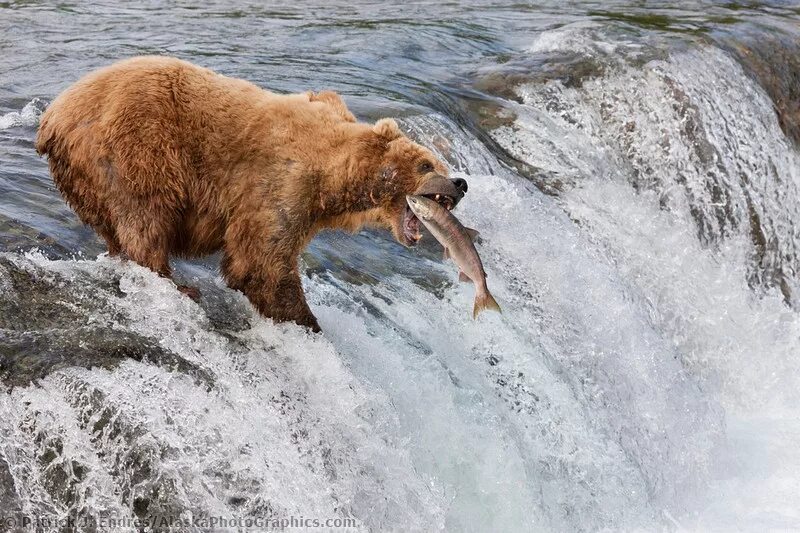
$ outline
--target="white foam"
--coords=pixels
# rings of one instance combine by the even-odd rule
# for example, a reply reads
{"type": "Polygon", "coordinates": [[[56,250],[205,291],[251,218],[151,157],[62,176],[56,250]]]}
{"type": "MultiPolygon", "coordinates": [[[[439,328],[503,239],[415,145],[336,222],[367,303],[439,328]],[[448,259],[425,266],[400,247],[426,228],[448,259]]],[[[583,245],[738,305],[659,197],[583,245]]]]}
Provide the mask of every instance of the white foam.
{"type": "Polygon", "coordinates": [[[625,286],[626,305],[640,309],[653,329],[674,348],[674,355],[699,384],[698,395],[715,401],[724,409],[727,429],[720,447],[707,447],[708,497],[697,497],[696,506],[664,509],[669,521],[700,530],[797,528],[798,522],[800,466],[796,452],[800,365],[800,318],[773,289],[757,294],[748,285],[748,277],[789,257],[799,242],[793,225],[799,216],[800,157],[780,130],[768,98],[734,61],[718,50],[707,48],[674,54],[668,61],[654,61],[642,67],[615,66],[598,79],[585,81],[581,87],[564,88],[559,82],[521,87],[520,94],[525,101],[514,127],[495,130],[494,137],[517,157],[543,170],[544,177],[562,182],[561,204],[582,230],[602,250],[625,286]],[[754,266],[749,232],[751,211],[758,214],[773,254],[754,266]],[[698,212],[712,244],[698,239],[698,212]]]}
{"type": "Polygon", "coordinates": [[[581,21],[568,24],[558,28],[539,33],[527,51],[533,53],[572,52],[592,55],[596,54],[603,55],[612,55],[622,43],[605,40],[602,35],[608,30],[596,22],[581,21]]]}
{"type": "Polygon", "coordinates": [[[23,126],[36,126],[46,106],[46,102],[39,98],[34,98],[31,102],[27,103],[19,112],[13,111],[0,116],[0,130],[23,126]]]}
{"type": "MultiPolygon", "coordinates": [[[[129,491],[147,497],[158,486],[168,508],[199,515],[233,518],[255,512],[257,516],[356,517],[372,529],[407,524],[412,531],[440,522],[442,500],[430,480],[418,477],[401,447],[382,428],[391,422],[391,412],[379,392],[365,389],[347,369],[325,338],[311,336],[297,326],[274,326],[253,315],[258,325],[232,340],[213,332],[198,305],[176,293],[172,284],[139,267],[103,257],[95,261],[50,261],[37,254],[10,258],[33,273],[76,286],[116,278],[124,296],[108,294],[94,320],[111,328],[135,332],[160,340],[161,345],[213,376],[213,389],[168,369],[128,360],[113,370],[67,369],[42,379],[41,388],[14,389],[7,404],[23,411],[17,418],[27,417],[26,397],[34,396],[47,414],[53,411],[46,405],[70,404],[73,408],[43,419],[41,431],[49,435],[57,431],[49,419],[72,429],[63,436],[72,445],[59,454],[83,464],[100,463],[91,472],[118,471],[113,486],[97,490],[119,497],[129,491]],[[110,415],[123,433],[109,429],[89,440],[79,421],[86,416],[97,420],[110,415]],[[150,478],[136,479],[137,468],[150,472],[150,478]],[[239,497],[248,503],[243,509],[230,502],[239,497]]],[[[12,425],[2,448],[8,452],[23,446],[26,435],[12,425]]],[[[48,501],[57,516],[93,503],[79,495],[71,507],[48,501]]],[[[15,456],[29,470],[36,470],[37,455],[47,451],[46,441],[35,447],[27,459],[15,456]]],[[[47,497],[48,491],[42,488],[35,492],[47,497]]]]}

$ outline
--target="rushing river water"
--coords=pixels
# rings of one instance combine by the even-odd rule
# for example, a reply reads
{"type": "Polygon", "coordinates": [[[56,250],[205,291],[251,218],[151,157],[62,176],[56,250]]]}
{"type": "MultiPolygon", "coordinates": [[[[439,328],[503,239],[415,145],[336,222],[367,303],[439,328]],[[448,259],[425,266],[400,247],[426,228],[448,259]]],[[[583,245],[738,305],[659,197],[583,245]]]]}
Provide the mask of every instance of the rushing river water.
{"type": "Polygon", "coordinates": [[[236,2],[48,3],[0,2],[0,389],[0,515],[85,521],[84,530],[106,530],[107,518],[286,518],[353,519],[353,531],[800,530],[800,103],[800,10],[790,3],[692,3],[591,2],[537,7],[519,3],[271,4],[236,2]],[[217,258],[176,264],[177,277],[200,287],[204,298],[195,304],[148,270],[103,256],[104,246],[64,204],[32,146],[39,116],[49,101],[82,74],[118,59],[141,54],[171,54],[283,93],[328,88],[339,91],[361,120],[397,116],[406,132],[441,155],[471,185],[458,216],[484,235],[479,250],[503,313],[470,318],[473,287],[456,284],[456,271],[433,242],[407,251],[383,233],[321,234],[303,256],[304,285],[324,335],[266,321],[219,279],[217,258]]]}

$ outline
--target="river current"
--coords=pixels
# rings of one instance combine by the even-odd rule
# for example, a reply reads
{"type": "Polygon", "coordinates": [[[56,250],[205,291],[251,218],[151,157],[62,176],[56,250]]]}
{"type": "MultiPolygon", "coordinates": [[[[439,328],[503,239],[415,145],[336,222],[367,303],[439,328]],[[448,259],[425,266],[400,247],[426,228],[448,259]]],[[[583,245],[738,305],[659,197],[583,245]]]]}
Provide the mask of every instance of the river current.
{"type": "Polygon", "coordinates": [[[0,2],[0,406],[0,519],[29,517],[47,525],[79,521],[82,530],[108,531],[109,517],[148,524],[167,516],[174,531],[207,530],[200,518],[348,520],[348,531],[752,531],[800,529],[800,65],[800,8],[790,2],[594,2],[525,4],[512,2],[324,3],[211,2],[0,2]],[[473,287],[458,283],[455,268],[428,235],[419,249],[407,250],[381,232],[320,234],[303,255],[304,286],[323,335],[261,319],[241,294],[224,287],[216,258],[174,262],[178,279],[199,286],[204,296],[197,304],[144,268],[107,257],[102,243],[66,206],[32,146],[39,116],[56,95],[87,71],[141,53],[174,55],[279,92],[336,89],[362,121],[395,116],[405,132],[440,155],[471,189],[455,213],[484,237],[479,248],[493,293],[504,310],[471,319],[473,287]]]}

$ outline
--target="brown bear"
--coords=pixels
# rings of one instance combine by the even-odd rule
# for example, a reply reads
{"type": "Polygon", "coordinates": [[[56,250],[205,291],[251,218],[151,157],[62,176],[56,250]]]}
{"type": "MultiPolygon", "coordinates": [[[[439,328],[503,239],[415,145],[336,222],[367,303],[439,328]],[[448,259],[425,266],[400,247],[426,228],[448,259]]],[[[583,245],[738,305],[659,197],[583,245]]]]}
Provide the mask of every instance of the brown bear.
{"type": "MultiPolygon", "coordinates": [[[[42,116],[36,142],[37,151],[48,156],[51,174],[59,190],[84,223],[91,225],[106,242],[111,256],[121,254],[167,278],[172,275],[168,256],[197,257],[223,249],[222,272],[230,287],[243,291],[260,313],[277,321],[293,321],[319,332],[319,327],[305,300],[298,270],[297,256],[319,230],[329,228],[355,231],[366,225],[389,228],[400,243],[411,247],[419,237],[418,222],[404,201],[407,194],[431,195],[452,209],[467,190],[465,180],[447,180],[447,167],[428,150],[404,136],[393,119],[381,119],[375,125],[357,122],[336,92],[280,95],[171,57],[139,57],[119,62],[87,75],[58,96],[42,116]]],[[[179,287],[184,292],[196,298],[195,288],[179,287]]]]}

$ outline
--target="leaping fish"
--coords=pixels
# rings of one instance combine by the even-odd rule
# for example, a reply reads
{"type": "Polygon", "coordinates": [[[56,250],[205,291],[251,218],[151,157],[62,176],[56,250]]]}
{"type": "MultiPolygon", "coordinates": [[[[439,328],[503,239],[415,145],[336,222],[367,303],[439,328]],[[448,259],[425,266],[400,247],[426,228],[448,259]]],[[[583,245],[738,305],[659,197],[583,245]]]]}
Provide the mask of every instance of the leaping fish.
{"type": "Polygon", "coordinates": [[[459,280],[464,281],[471,281],[475,284],[476,292],[473,313],[473,320],[483,309],[492,309],[501,313],[501,309],[489,291],[486,282],[486,274],[483,268],[481,260],[473,243],[477,232],[464,227],[450,211],[435,201],[424,196],[416,195],[408,195],[406,199],[409,207],[417,218],[426,226],[431,233],[444,247],[445,258],[451,257],[459,268],[459,280]]]}

